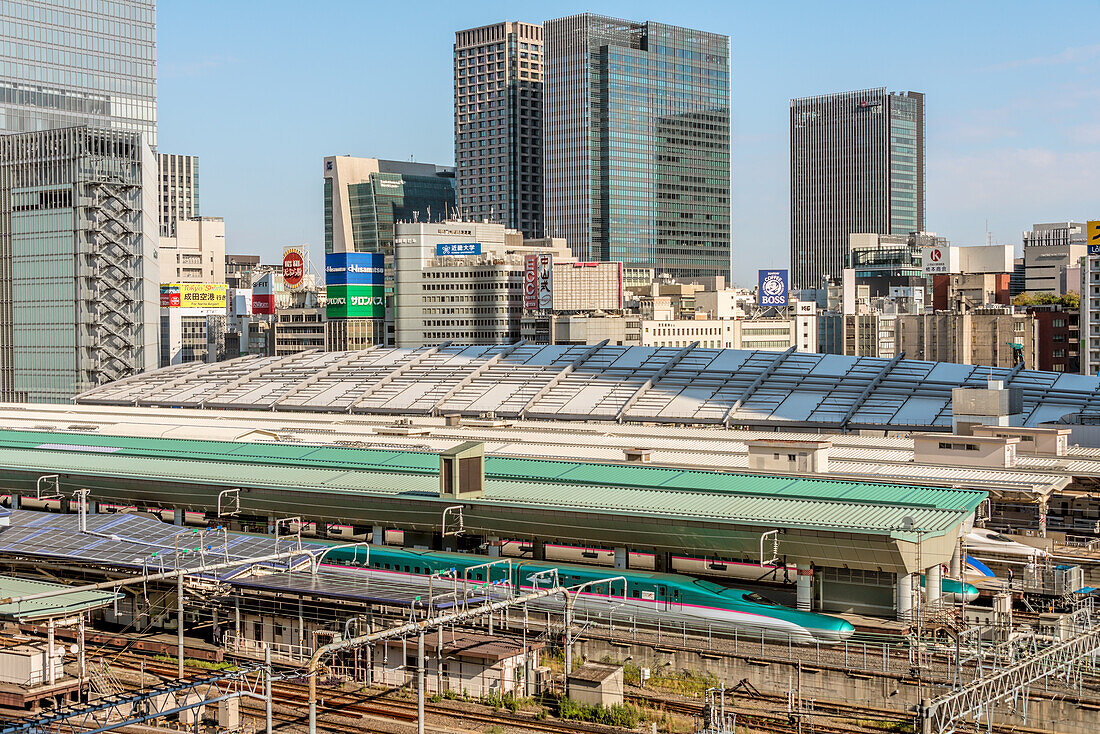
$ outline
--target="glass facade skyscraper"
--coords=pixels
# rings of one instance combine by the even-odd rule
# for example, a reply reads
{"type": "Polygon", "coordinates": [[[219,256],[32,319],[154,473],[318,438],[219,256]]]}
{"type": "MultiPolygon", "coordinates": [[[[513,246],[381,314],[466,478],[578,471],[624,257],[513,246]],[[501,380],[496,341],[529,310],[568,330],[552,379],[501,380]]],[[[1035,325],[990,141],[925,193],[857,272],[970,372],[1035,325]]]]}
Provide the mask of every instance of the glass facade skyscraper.
{"type": "Polygon", "coordinates": [[[159,272],[155,255],[157,232],[155,157],[141,134],[73,126],[68,128],[0,136],[0,402],[66,402],[83,390],[157,367],[159,272]]]}
{"type": "Polygon", "coordinates": [[[824,277],[837,282],[849,261],[849,234],[862,233],[907,235],[925,229],[925,143],[924,94],[914,92],[891,93],[885,87],[792,100],[790,110],[791,180],[791,285],[794,290],[820,288],[824,277]]]}
{"type": "Polygon", "coordinates": [[[627,267],[646,267],[678,277],[729,276],[731,239],[730,98],[730,44],[727,36],[650,22],[638,23],[583,13],[544,23],[544,201],[547,235],[565,237],[577,258],[585,260],[622,260],[627,267]]]}
{"type": "Polygon", "coordinates": [[[151,148],[157,145],[155,0],[0,0],[0,134],[37,131],[79,125],[144,133],[151,148]]]}

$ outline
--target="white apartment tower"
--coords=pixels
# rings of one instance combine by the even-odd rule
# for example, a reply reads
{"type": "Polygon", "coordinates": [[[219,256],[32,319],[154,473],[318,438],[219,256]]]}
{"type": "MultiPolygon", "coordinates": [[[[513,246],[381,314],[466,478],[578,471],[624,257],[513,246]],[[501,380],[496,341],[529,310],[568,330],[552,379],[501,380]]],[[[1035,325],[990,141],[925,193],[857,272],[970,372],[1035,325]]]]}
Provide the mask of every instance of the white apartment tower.
{"type": "Polygon", "coordinates": [[[159,153],[158,158],[159,167],[160,231],[161,237],[175,237],[177,233],[177,222],[194,218],[200,216],[199,198],[199,162],[197,156],[159,153]]]}
{"type": "Polygon", "coordinates": [[[455,151],[457,174],[457,204],[461,218],[473,221],[493,221],[522,232],[527,239],[543,236],[541,123],[543,74],[541,25],[521,22],[503,22],[456,32],[454,49],[455,151]]]}

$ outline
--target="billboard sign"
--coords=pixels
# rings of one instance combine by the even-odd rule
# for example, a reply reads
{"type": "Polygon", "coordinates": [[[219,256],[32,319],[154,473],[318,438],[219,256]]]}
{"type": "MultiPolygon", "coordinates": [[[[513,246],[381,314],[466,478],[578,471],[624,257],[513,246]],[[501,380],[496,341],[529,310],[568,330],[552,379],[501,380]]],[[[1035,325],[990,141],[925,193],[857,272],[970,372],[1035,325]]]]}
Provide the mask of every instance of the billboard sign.
{"type": "Polygon", "coordinates": [[[384,285],[384,255],[377,253],[332,253],[326,255],[325,280],[327,286],[340,285],[384,285]]]}
{"type": "Polygon", "coordinates": [[[223,284],[183,283],[162,284],[160,290],[162,307],[177,308],[199,308],[225,312],[226,306],[227,285],[223,284]]]}
{"type": "Polygon", "coordinates": [[[369,319],[385,319],[385,300],[384,285],[328,285],[327,290],[326,315],[328,319],[364,318],[369,319]]]}
{"type": "Polygon", "coordinates": [[[481,242],[473,242],[471,243],[440,243],[436,245],[436,256],[456,256],[481,255],[481,242]]]}
{"type": "Polygon", "coordinates": [[[939,246],[931,246],[922,248],[922,258],[923,272],[925,276],[937,274],[944,274],[949,273],[949,260],[947,248],[939,246]]]}
{"type": "Polygon", "coordinates": [[[537,290],[538,308],[550,310],[553,306],[553,256],[549,253],[538,255],[537,276],[537,290]]]}
{"type": "Polygon", "coordinates": [[[275,315],[275,304],[274,285],[276,276],[273,272],[269,272],[260,277],[253,285],[252,294],[252,311],[253,315],[275,315]]]}
{"type": "Polygon", "coordinates": [[[538,309],[537,281],[538,261],[538,256],[533,254],[525,255],[525,261],[523,285],[523,307],[526,309],[538,309]]]}
{"type": "Polygon", "coordinates": [[[380,253],[333,253],[326,255],[326,316],[330,319],[362,318],[371,319],[385,319],[384,255],[380,253]]]}
{"type": "Polygon", "coordinates": [[[1086,233],[1088,250],[1088,255],[1100,255],[1100,220],[1090,220],[1087,223],[1086,233]]]}
{"type": "Polygon", "coordinates": [[[300,248],[285,248],[283,254],[282,265],[283,277],[285,285],[292,290],[297,290],[302,287],[305,273],[305,258],[300,248]]]}
{"type": "Polygon", "coordinates": [[[758,305],[762,307],[786,307],[788,303],[788,270],[758,270],[758,305]]]}
{"type": "Polygon", "coordinates": [[[176,307],[180,307],[180,299],[179,284],[161,284],[160,289],[160,306],[163,308],[176,307]]]}

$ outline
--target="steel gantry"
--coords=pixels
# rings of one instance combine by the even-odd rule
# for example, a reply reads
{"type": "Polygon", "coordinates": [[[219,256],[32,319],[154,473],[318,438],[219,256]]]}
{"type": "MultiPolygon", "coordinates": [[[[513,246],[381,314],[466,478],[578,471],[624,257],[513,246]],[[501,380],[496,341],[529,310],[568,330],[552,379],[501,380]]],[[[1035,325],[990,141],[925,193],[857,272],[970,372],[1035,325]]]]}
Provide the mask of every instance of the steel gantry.
{"type": "Polygon", "coordinates": [[[974,682],[958,690],[922,703],[918,713],[922,734],[949,734],[970,717],[990,716],[993,708],[997,703],[1026,694],[1031,685],[1045,678],[1062,673],[1072,673],[1081,661],[1100,652],[1100,626],[1094,626],[1091,630],[1076,635],[1071,639],[1053,646],[986,678],[974,682]]]}

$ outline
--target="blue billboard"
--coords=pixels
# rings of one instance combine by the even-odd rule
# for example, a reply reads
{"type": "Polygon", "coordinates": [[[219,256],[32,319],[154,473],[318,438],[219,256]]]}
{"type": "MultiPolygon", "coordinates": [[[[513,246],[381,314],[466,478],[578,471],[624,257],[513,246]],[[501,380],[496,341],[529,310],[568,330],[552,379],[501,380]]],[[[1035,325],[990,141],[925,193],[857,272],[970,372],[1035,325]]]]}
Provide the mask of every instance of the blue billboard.
{"type": "Polygon", "coordinates": [[[758,285],[758,305],[762,307],[786,307],[788,303],[788,270],[760,270],[758,285]]]}
{"type": "Polygon", "coordinates": [[[443,256],[450,255],[454,256],[481,255],[481,243],[477,242],[472,243],[440,243],[436,245],[436,256],[443,256]]]}
{"type": "Polygon", "coordinates": [[[325,285],[376,285],[380,286],[384,284],[384,255],[379,253],[334,253],[325,255],[325,285]]]}

